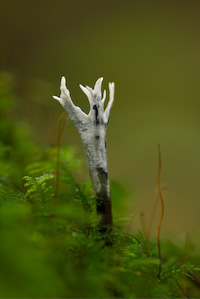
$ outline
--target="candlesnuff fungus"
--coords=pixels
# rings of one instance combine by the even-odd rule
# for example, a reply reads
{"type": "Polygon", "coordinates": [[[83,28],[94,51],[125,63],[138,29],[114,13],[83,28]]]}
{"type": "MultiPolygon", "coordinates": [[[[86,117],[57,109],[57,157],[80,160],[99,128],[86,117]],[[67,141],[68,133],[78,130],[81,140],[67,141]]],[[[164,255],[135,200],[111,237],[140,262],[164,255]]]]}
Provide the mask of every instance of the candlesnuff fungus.
{"type": "Polygon", "coordinates": [[[114,83],[109,83],[109,102],[104,112],[104,105],[106,97],[106,93],[105,89],[102,97],[101,89],[103,78],[97,80],[93,89],[87,86],[80,85],[80,87],[87,97],[90,105],[90,110],[88,115],[82,111],[79,107],[75,106],[70,96],[70,93],[66,86],[66,80],[64,75],[61,80],[61,85],[60,87],[61,93],[60,97],[54,96],[53,98],[59,101],[68,114],[80,134],[84,147],[87,159],[91,179],[96,198],[97,198],[97,213],[100,217],[100,224],[104,231],[112,227],[112,213],[111,209],[110,186],[108,174],[107,161],[106,134],[110,113],[110,111],[114,101],[114,83]]]}

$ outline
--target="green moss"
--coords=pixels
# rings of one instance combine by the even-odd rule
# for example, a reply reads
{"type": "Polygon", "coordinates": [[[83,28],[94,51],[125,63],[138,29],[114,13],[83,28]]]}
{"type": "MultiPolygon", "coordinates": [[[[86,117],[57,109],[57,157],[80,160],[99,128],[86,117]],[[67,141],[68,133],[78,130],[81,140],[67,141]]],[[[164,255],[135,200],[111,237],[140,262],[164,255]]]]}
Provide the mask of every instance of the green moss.
{"type": "MultiPolygon", "coordinates": [[[[80,163],[71,147],[60,147],[59,170],[58,165],[57,147],[42,149],[28,140],[26,134],[18,134],[22,127],[13,122],[7,114],[7,117],[2,116],[4,124],[0,150],[0,249],[0,298],[179,298],[187,295],[194,298],[200,297],[200,289],[196,287],[190,274],[199,271],[199,256],[191,253],[191,257],[184,261],[184,248],[179,248],[171,242],[162,242],[162,271],[161,280],[157,278],[159,263],[157,245],[154,238],[147,241],[141,232],[136,236],[125,234],[119,226],[113,229],[112,237],[114,242],[112,247],[107,247],[98,229],[98,222],[95,209],[95,199],[90,181],[78,183],[71,172],[78,168],[80,163]],[[58,188],[58,194],[55,198],[55,189],[58,188]]],[[[113,181],[111,189],[114,201],[116,196],[116,210],[127,193],[121,184],[113,181]]],[[[1,95],[0,115],[3,115],[7,108],[4,102],[11,92],[5,88],[1,95]]]]}

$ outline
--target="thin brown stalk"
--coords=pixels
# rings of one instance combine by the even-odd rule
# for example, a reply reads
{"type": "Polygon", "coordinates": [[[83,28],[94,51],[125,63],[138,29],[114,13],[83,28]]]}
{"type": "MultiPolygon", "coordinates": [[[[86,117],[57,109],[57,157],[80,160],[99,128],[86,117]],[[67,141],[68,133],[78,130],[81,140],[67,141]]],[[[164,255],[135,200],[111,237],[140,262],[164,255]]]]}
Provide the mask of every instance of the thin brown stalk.
{"type": "Polygon", "coordinates": [[[188,299],[191,299],[188,295],[185,290],[179,283],[175,278],[175,280],[177,285],[182,293],[182,296],[188,299]]]}
{"type": "MultiPolygon", "coordinates": [[[[185,246],[184,253],[183,264],[186,265],[187,261],[188,263],[189,251],[189,235],[188,231],[186,235],[185,246]]],[[[183,275],[182,290],[182,298],[185,294],[186,293],[187,293],[186,285],[187,281],[187,277],[184,273],[183,275]]],[[[186,268],[185,266],[184,272],[186,272],[186,268]]]]}
{"type": "Polygon", "coordinates": [[[160,242],[160,233],[163,219],[164,215],[164,203],[161,190],[160,184],[161,166],[161,153],[160,144],[158,145],[159,151],[159,159],[158,176],[158,192],[161,204],[161,215],[159,224],[158,229],[157,237],[158,251],[160,263],[159,266],[158,275],[159,280],[161,275],[162,261],[161,249],[160,242]]]}
{"type": "Polygon", "coordinates": [[[56,158],[56,183],[55,187],[54,204],[54,215],[55,213],[55,209],[57,201],[58,195],[59,186],[60,164],[60,148],[61,138],[63,134],[64,130],[68,120],[67,113],[65,112],[63,113],[62,113],[58,121],[57,135],[56,142],[57,151],[56,158]]]}
{"type": "Polygon", "coordinates": [[[145,215],[146,214],[142,213],[140,215],[141,225],[142,223],[142,229],[146,240],[148,243],[148,237],[146,227],[145,215]]]}
{"type": "Polygon", "coordinates": [[[149,240],[151,232],[154,219],[155,219],[155,215],[158,203],[159,202],[159,198],[158,197],[155,201],[151,214],[148,227],[147,236],[149,240]]]}
{"type": "MultiPolygon", "coordinates": [[[[156,212],[159,201],[159,196],[158,196],[155,201],[153,207],[150,218],[148,226],[147,235],[148,239],[149,239],[151,234],[153,222],[154,222],[156,212]]],[[[164,185],[161,189],[162,192],[168,189],[167,188],[166,186],[165,186],[164,185]]]]}

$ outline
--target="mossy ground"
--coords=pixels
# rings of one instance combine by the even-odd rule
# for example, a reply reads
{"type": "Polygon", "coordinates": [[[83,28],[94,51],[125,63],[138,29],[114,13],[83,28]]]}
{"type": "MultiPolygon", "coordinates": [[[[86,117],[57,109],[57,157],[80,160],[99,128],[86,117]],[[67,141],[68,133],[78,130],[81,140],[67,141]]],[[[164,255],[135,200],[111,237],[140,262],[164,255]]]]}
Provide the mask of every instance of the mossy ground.
{"type": "MultiPolygon", "coordinates": [[[[78,183],[72,174],[80,164],[80,160],[75,157],[72,147],[61,147],[57,145],[47,149],[40,148],[29,138],[24,126],[15,123],[11,120],[9,103],[14,99],[9,87],[8,80],[4,80],[0,87],[0,131],[1,135],[0,148],[0,279],[0,298],[163,298],[200,297],[200,289],[196,284],[190,273],[198,273],[200,260],[199,254],[195,254],[196,249],[190,250],[190,256],[185,250],[174,245],[173,241],[161,242],[162,256],[162,270],[160,279],[158,279],[159,258],[156,238],[147,239],[141,231],[135,236],[125,233],[121,227],[117,225],[118,221],[114,214],[114,228],[112,234],[102,235],[98,229],[98,220],[96,216],[95,201],[90,181],[78,183]],[[111,237],[113,246],[106,246],[106,242],[111,237]]],[[[112,186],[113,202],[120,193],[119,185],[115,182],[112,186]]]]}

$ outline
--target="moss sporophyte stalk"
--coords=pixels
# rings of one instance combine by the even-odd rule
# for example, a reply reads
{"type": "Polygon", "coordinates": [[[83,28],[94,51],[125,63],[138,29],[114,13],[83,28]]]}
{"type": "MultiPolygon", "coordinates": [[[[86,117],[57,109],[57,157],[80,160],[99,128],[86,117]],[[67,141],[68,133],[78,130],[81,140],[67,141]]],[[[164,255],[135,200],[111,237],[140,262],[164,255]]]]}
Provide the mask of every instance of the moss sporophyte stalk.
{"type": "MultiPolygon", "coordinates": [[[[107,172],[106,149],[102,146],[105,139],[109,110],[101,110],[101,102],[105,96],[101,97],[101,80],[96,83],[94,90],[86,87],[91,103],[90,115],[86,115],[82,111],[76,113],[78,108],[60,98],[64,105],[69,105],[68,111],[75,119],[76,126],[81,130],[81,135],[90,154],[89,160],[92,174],[97,173],[92,185],[97,188],[95,197],[90,179],[77,182],[73,174],[80,164],[80,160],[75,154],[72,146],[61,146],[61,138],[69,118],[65,109],[59,117],[55,144],[46,148],[33,142],[31,134],[18,134],[22,127],[13,117],[12,113],[8,114],[8,99],[16,97],[10,92],[7,82],[2,86],[3,79],[0,73],[0,112],[1,116],[0,137],[0,275],[0,298],[200,298],[200,279],[198,274],[200,257],[198,248],[192,244],[192,234],[188,232],[184,247],[179,236],[174,244],[173,239],[168,241],[161,238],[161,218],[159,224],[157,239],[150,232],[155,223],[156,208],[162,196],[161,175],[161,150],[159,146],[158,181],[159,195],[153,208],[152,214],[141,214],[143,232],[137,230],[133,234],[128,232],[133,219],[131,210],[122,215],[122,204],[127,198],[127,191],[121,183],[111,180],[111,193],[113,204],[114,225],[112,229],[112,218],[106,218],[98,205],[97,209],[100,217],[96,217],[96,201],[99,205],[105,200],[110,199],[110,189],[107,172]],[[99,218],[106,221],[107,225],[102,228],[99,218]],[[92,157],[106,164],[96,164],[96,160],[91,162],[92,157]],[[86,129],[88,136],[84,137],[84,129],[86,129]],[[98,151],[103,148],[101,157],[98,151]],[[90,144],[91,140],[100,142],[90,144]],[[92,99],[96,95],[99,99],[92,99]],[[160,245],[160,257],[158,250],[160,245]],[[83,121],[82,127],[79,122],[83,121]],[[111,230],[105,232],[106,228],[111,230]],[[93,146],[93,150],[88,146],[93,146]]],[[[111,107],[113,100],[114,86],[110,88],[111,95],[109,103],[107,107],[111,107]]],[[[65,80],[63,79],[65,94],[65,80]]]]}
{"type": "Polygon", "coordinates": [[[84,113],[79,107],[75,106],[70,96],[70,92],[66,86],[66,78],[62,76],[60,88],[61,92],[60,97],[53,96],[54,99],[58,100],[63,107],[67,112],[71,120],[74,124],[80,134],[85,151],[90,175],[97,202],[97,213],[100,217],[100,223],[101,227],[104,231],[112,229],[112,212],[111,208],[110,185],[108,173],[106,141],[106,135],[110,113],[110,111],[114,101],[114,83],[109,83],[109,103],[104,111],[104,105],[106,97],[106,91],[103,92],[103,97],[101,90],[103,78],[99,78],[96,82],[93,89],[88,86],[84,86],[80,85],[80,87],[87,97],[90,105],[90,110],[88,114],[84,113]]]}

